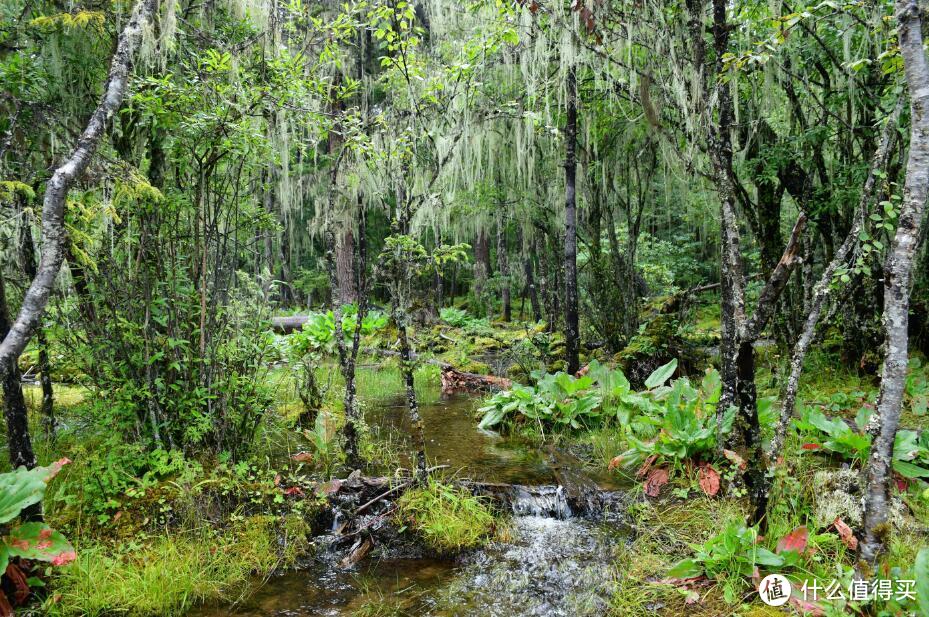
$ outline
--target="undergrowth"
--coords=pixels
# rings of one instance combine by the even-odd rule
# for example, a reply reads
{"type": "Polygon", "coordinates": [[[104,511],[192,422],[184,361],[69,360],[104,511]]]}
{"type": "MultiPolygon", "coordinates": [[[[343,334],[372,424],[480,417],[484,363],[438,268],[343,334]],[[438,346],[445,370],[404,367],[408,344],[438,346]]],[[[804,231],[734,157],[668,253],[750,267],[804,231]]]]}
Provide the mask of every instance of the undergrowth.
{"type": "Polygon", "coordinates": [[[55,582],[54,592],[43,607],[49,617],[94,616],[122,614],[144,617],[183,615],[192,605],[208,601],[234,602],[245,597],[260,580],[279,568],[293,566],[309,545],[309,529],[300,517],[279,518],[270,516],[256,516],[237,521],[230,530],[220,533],[200,529],[160,536],[148,542],[131,542],[119,545],[91,544],[79,547],[77,561],[65,568],[55,582]]]}
{"type": "Polygon", "coordinates": [[[407,525],[431,547],[443,554],[484,545],[492,536],[496,526],[495,518],[489,505],[463,488],[444,483],[431,476],[423,486],[406,491],[398,502],[398,519],[407,525]]]}

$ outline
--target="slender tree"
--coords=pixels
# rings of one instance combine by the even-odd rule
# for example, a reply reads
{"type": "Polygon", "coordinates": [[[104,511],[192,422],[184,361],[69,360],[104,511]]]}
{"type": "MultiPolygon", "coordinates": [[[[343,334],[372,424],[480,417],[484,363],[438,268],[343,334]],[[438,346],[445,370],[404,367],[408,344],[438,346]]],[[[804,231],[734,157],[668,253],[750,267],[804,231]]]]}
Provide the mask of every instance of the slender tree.
{"type": "Polygon", "coordinates": [[[577,90],[576,67],[572,66],[568,70],[566,78],[567,99],[566,104],[567,111],[565,130],[565,218],[564,259],[563,263],[565,287],[565,337],[567,372],[574,375],[579,369],[579,306],[577,276],[576,181],[577,115],[577,90]]]}
{"type": "MultiPolygon", "coordinates": [[[[38,327],[65,255],[68,235],[64,224],[65,206],[69,190],[81,177],[87,168],[106,129],[107,124],[121,106],[127,86],[132,62],[156,6],[158,0],[140,0],[135,6],[130,19],[119,35],[103,97],[91,116],[74,149],[66,160],[56,169],[46,184],[42,213],[42,249],[37,271],[23,299],[19,315],[2,333],[3,337],[0,343],[0,375],[9,376],[14,370],[19,357],[38,327]]],[[[35,466],[24,406],[20,416],[7,417],[8,431],[17,438],[11,439],[10,458],[28,466],[35,466]]]]}
{"type": "Polygon", "coordinates": [[[886,349],[876,410],[870,429],[874,437],[866,471],[865,498],[859,568],[861,574],[871,577],[878,559],[886,549],[889,532],[889,509],[893,450],[902,409],[908,362],[908,338],[909,306],[914,259],[920,238],[929,184],[929,70],[923,46],[921,10],[916,0],[899,0],[895,3],[899,43],[909,94],[911,114],[910,142],[903,198],[896,231],[884,268],[884,326],[886,338],[886,349]]]}

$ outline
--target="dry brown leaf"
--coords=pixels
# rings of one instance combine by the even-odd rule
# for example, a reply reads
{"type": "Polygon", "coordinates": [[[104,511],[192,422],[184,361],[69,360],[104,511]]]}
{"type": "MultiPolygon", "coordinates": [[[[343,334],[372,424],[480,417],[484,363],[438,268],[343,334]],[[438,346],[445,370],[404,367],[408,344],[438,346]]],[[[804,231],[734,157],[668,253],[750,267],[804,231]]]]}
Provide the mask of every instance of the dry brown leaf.
{"type": "Polygon", "coordinates": [[[839,518],[837,517],[834,522],[834,526],[842,540],[850,550],[856,551],[858,546],[858,541],[850,527],[839,518]]]}
{"type": "Polygon", "coordinates": [[[704,463],[700,468],[698,475],[699,484],[704,493],[710,497],[714,496],[719,492],[720,486],[720,478],[719,474],[711,465],[704,463]]]}
{"type": "Polygon", "coordinates": [[[669,481],[669,469],[662,467],[657,468],[653,468],[649,473],[646,479],[644,489],[647,496],[656,497],[659,495],[661,487],[669,481]]]}

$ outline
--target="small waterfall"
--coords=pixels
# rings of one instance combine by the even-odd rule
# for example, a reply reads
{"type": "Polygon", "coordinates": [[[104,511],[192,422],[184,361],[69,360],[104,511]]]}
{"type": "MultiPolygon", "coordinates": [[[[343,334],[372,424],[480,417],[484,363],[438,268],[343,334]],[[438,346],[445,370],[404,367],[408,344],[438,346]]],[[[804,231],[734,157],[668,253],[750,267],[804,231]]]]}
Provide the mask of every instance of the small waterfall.
{"type": "Polygon", "coordinates": [[[514,486],[511,501],[511,507],[514,514],[518,516],[537,516],[564,520],[571,518],[573,514],[562,486],[550,486],[534,487],[531,492],[522,486],[514,486]]]}

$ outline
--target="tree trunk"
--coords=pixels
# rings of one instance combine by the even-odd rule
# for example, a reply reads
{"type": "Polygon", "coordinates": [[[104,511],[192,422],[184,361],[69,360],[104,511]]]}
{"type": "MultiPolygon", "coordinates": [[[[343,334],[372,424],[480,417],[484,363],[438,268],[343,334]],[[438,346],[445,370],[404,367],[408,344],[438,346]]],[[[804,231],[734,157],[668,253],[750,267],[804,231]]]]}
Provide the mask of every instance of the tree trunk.
{"type": "MultiPolygon", "coordinates": [[[[47,434],[52,435],[55,430],[54,403],[54,392],[50,372],[50,365],[47,342],[44,330],[40,325],[36,332],[38,347],[39,378],[42,391],[42,414],[47,434]]],[[[32,280],[36,275],[37,269],[34,240],[31,225],[31,219],[24,204],[21,200],[18,209],[21,217],[19,239],[19,255],[22,269],[28,280],[32,280]]]]}
{"type": "Polygon", "coordinates": [[[497,264],[498,270],[500,274],[501,288],[501,296],[503,315],[503,320],[507,322],[511,321],[512,316],[511,299],[511,294],[508,259],[506,244],[505,221],[502,215],[498,217],[496,234],[497,264]]]}
{"type": "Polygon", "coordinates": [[[63,164],[56,169],[46,184],[42,214],[42,249],[38,271],[24,297],[19,314],[0,344],[0,375],[12,369],[39,324],[65,255],[67,234],[64,224],[65,205],[70,188],[83,174],[89,164],[111,118],[118,112],[123,100],[129,77],[131,63],[156,5],[157,0],[139,0],[133,10],[132,16],[120,34],[115,52],[111,62],[108,78],[103,97],[91,116],[73,151],[63,164]]]}
{"type": "Polygon", "coordinates": [[[721,239],[721,332],[720,355],[722,382],[722,393],[719,404],[720,414],[737,399],[739,338],[738,330],[745,317],[744,284],[744,274],[740,249],[740,237],[735,208],[735,189],[730,175],[732,167],[731,128],[734,116],[730,87],[728,82],[721,80],[724,54],[728,52],[729,26],[727,19],[727,3],[723,0],[713,0],[713,37],[715,56],[715,71],[718,112],[718,123],[711,131],[709,142],[710,155],[720,201],[721,239]]]}
{"type": "Polygon", "coordinates": [[[900,52],[903,58],[911,106],[911,127],[909,152],[903,198],[897,229],[886,262],[884,275],[884,326],[887,344],[875,417],[871,418],[874,438],[865,474],[866,478],[862,541],[860,551],[859,572],[865,576],[873,576],[877,559],[885,551],[890,529],[888,516],[893,450],[903,402],[908,361],[908,318],[913,260],[918,244],[929,184],[929,71],[923,47],[922,24],[918,3],[914,0],[897,0],[896,7],[900,52]]]}
{"type": "Polygon", "coordinates": [[[813,341],[818,323],[823,310],[829,298],[836,271],[844,264],[852,249],[859,242],[859,233],[865,222],[868,208],[874,190],[876,174],[886,167],[891,150],[897,134],[896,129],[903,99],[899,103],[886,122],[880,144],[873,157],[870,171],[862,190],[852,227],[844,241],[836,251],[831,261],[823,271],[805,304],[807,316],[800,335],[794,346],[790,363],[790,373],[784,389],[781,413],[770,448],[769,463],[774,463],[780,455],[794,411],[805,357],[813,341]]]}
{"type": "Polygon", "coordinates": [[[577,102],[576,68],[572,66],[568,71],[567,80],[567,115],[565,133],[565,226],[564,249],[565,309],[565,337],[567,372],[574,375],[579,369],[579,328],[577,270],[576,258],[577,250],[576,221],[576,180],[577,102]]]}
{"type": "Polygon", "coordinates": [[[355,240],[352,228],[348,227],[341,237],[336,247],[336,264],[338,280],[338,297],[341,304],[352,304],[358,300],[355,282],[354,269],[355,240]]]}
{"type": "MultiPolygon", "coordinates": [[[[4,400],[4,408],[9,446],[9,459],[13,469],[24,466],[30,469],[36,466],[36,460],[32,447],[28,424],[28,415],[23,393],[19,368],[16,363],[10,363],[0,374],[4,400]]],[[[0,337],[6,337],[10,328],[10,321],[5,291],[5,283],[0,275],[0,337]]]]}
{"type": "Polygon", "coordinates": [[[533,243],[533,252],[524,256],[524,272],[526,280],[526,287],[532,311],[533,320],[538,323],[542,318],[542,314],[538,291],[534,276],[533,255],[537,249],[538,243],[534,238],[533,243]]]}
{"type": "Polygon", "coordinates": [[[345,384],[344,406],[345,414],[345,423],[343,429],[347,462],[350,467],[359,467],[361,463],[358,447],[358,409],[356,399],[356,385],[355,378],[357,357],[360,349],[361,327],[367,312],[367,298],[366,267],[367,256],[366,213],[363,200],[359,195],[358,204],[358,252],[353,269],[358,305],[356,328],[353,334],[351,349],[344,364],[343,373],[345,384]]]}
{"type": "Polygon", "coordinates": [[[484,303],[484,297],[487,280],[490,275],[490,255],[489,242],[485,231],[481,229],[478,234],[473,246],[474,260],[474,285],[473,289],[478,312],[482,313],[486,313],[486,307],[484,303]]]}

